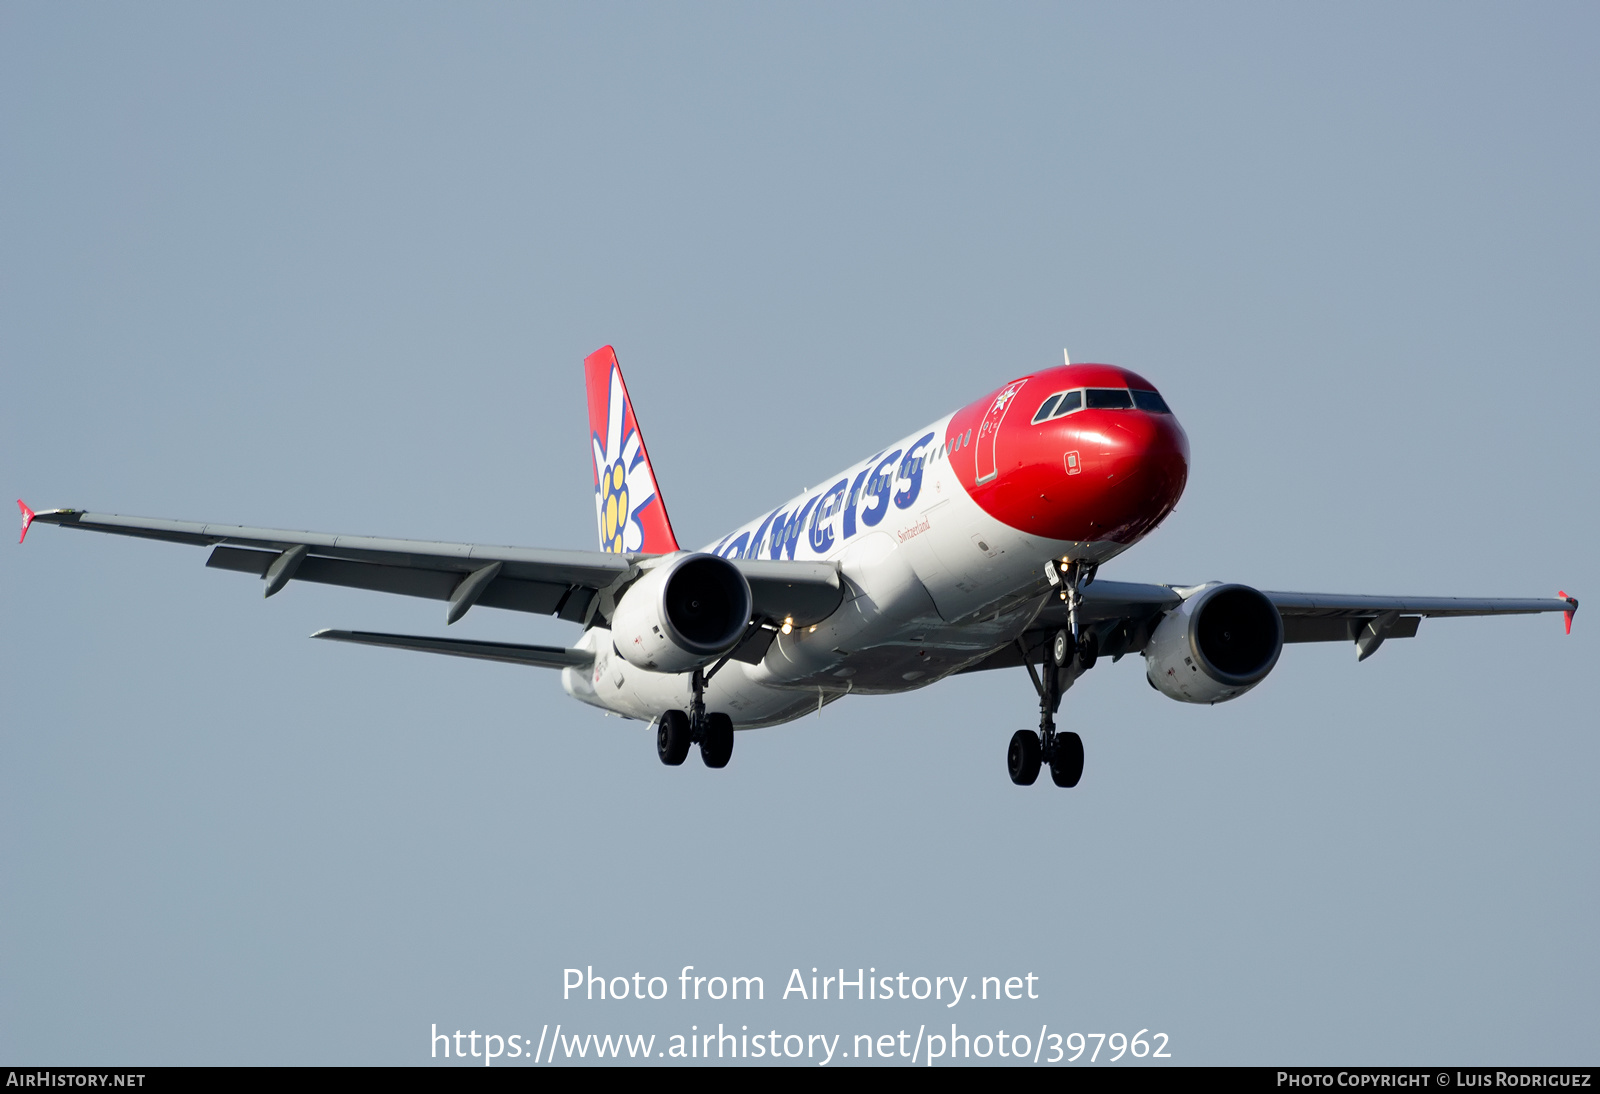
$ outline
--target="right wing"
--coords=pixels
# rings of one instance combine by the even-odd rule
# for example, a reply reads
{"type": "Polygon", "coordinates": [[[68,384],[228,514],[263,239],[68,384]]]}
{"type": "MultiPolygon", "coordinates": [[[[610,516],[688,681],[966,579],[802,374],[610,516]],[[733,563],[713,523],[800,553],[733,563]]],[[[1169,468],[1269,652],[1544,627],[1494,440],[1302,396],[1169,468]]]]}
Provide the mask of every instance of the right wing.
{"type": "MultiPolygon", "coordinates": [[[[24,515],[24,534],[33,522],[212,548],[207,567],[253,574],[266,580],[265,595],[272,596],[293,579],[447,601],[447,623],[456,621],[474,604],[547,615],[586,625],[609,622],[617,597],[657,555],[552,550],[341,535],[90,513],[69,508],[34,513],[19,501],[24,515]]],[[[731,560],[749,581],[756,618],[776,623],[789,618],[797,627],[822,621],[842,602],[843,589],[837,569],[832,563],[781,561],[731,560]]]]}

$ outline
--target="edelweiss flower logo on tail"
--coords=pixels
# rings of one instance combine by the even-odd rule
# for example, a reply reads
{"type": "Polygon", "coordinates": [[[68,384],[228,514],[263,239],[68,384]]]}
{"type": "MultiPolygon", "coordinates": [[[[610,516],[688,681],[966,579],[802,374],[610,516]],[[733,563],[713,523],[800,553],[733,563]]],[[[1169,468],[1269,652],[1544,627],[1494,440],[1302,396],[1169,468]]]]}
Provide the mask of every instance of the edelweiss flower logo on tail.
{"type": "Polygon", "coordinates": [[[601,549],[610,552],[666,553],[678,550],[614,352],[608,345],[584,360],[596,488],[597,519],[601,549]]]}

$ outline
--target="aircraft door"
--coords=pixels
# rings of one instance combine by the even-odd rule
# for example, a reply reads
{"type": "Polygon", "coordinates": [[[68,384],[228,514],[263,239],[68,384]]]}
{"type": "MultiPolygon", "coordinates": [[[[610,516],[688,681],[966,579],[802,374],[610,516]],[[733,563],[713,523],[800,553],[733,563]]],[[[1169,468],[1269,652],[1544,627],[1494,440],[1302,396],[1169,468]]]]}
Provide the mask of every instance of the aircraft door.
{"type": "Polygon", "coordinates": [[[981,485],[995,478],[998,473],[996,445],[999,429],[1012,402],[1027,380],[1020,380],[1009,385],[993,400],[977,432],[974,449],[976,463],[975,484],[981,485]]]}

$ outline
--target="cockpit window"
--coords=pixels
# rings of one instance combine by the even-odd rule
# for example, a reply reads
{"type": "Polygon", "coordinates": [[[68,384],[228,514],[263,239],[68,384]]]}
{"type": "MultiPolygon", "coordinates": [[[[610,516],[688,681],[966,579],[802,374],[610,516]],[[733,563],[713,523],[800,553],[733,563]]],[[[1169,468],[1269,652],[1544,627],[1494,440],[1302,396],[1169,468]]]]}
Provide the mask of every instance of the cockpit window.
{"type": "Polygon", "coordinates": [[[1058,417],[1080,409],[1082,405],[1082,391],[1070,391],[1063,395],[1055,410],[1054,417],[1058,417]]]}
{"type": "Polygon", "coordinates": [[[1040,406],[1033,419],[1035,424],[1060,418],[1081,409],[1137,409],[1152,413],[1171,414],[1170,409],[1160,394],[1154,391],[1119,388],[1089,388],[1053,394],[1040,406]]]}
{"type": "Polygon", "coordinates": [[[1086,409],[1130,409],[1133,405],[1129,390],[1125,388],[1112,388],[1110,389],[1087,389],[1086,409]]]}
{"type": "Polygon", "coordinates": [[[1132,395],[1135,407],[1142,410],[1154,413],[1167,414],[1172,413],[1162,397],[1156,391],[1133,390],[1132,395]]]}

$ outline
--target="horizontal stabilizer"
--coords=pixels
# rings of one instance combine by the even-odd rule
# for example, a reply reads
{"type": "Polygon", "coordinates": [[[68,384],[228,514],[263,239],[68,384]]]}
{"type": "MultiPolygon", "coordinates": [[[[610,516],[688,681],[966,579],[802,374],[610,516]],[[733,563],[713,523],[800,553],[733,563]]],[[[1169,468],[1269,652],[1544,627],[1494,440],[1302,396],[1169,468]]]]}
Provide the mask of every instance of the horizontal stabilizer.
{"type": "Polygon", "coordinates": [[[567,648],[367,632],[325,629],[313,633],[310,637],[377,646],[437,653],[463,657],[550,668],[587,667],[593,662],[593,654],[587,651],[567,648]]]}

